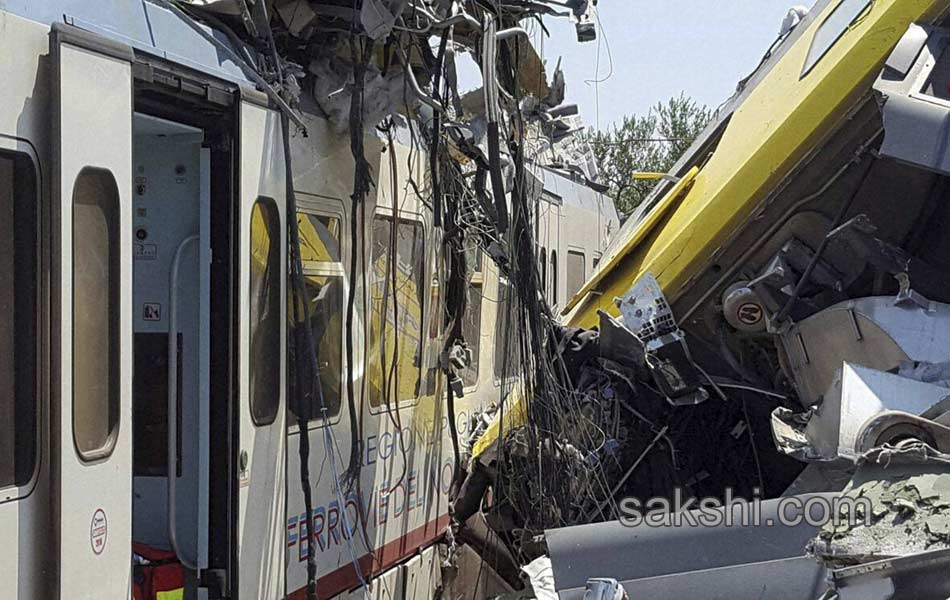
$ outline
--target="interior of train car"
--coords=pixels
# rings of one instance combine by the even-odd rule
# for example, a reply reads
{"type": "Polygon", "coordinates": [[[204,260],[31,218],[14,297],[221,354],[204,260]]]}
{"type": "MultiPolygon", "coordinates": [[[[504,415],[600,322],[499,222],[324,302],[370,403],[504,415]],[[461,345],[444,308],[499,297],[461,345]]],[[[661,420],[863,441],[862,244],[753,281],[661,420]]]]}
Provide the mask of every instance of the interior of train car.
{"type": "MultiPolygon", "coordinates": [[[[234,106],[202,106],[191,99],[170,96],[143,84],[136,93],[136,111],[132,120],[132,283],[133,376],[132,395],[132,539],[134,548],[165,548],[177,556],[190,574],[209,568],[225,569],[235,562],[230,523],[233,491],[229,481],[236,457],[232,400],[237,383],[233,359],[236,351],[238,214],[235,199],[234,106]]],[[[280,355],[259,349],[280,346],[281,290],[281,223],[274,199],[262,198],[251,210],[250,282],[251,353],[260,367],[251,378],[258,395],[272,394],[280,384],[280,355]]],[[[256,419],[273,419],[274,406],[264,401],[254,405],[256,419]]],[[[190,596],[199,582],[187,580],[190,596]]]]}
{"type": "Polygon", "coordinates": [[[134,174],[133,244],[133,339],[134,343],[133,418],[133,541],[154,546],[172,546],[169,531],[175,528],[175,544],[185,562],[198,566],[207,566],[210,396],[210,246],[210,149],[202,147],[205,135],[201,129],[137,113],[133,119],[133,168],[134,174]],[[169,467],[173,465],[175,489],[168,491],[169,467]],[[168,498],[175,498],[174,518],[168,508],[168,498]],[[169,395],[174,398],[174,414],[169,415],[169,395]],[[175,443],[169,452],[169,438],[175,443]],[[174,429],[169,437],[169,422],[174,429]]]}

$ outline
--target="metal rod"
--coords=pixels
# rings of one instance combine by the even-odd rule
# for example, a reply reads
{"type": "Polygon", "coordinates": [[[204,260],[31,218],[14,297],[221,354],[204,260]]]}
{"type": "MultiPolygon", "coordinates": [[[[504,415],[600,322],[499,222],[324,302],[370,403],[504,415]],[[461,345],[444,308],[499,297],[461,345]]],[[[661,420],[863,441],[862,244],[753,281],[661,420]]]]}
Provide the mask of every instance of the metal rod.
{"type": "MultiPolygon", "coordinates": [[[[784,305],[774,318],[775,323],[781,325],[781,323],[789,313],[809,280],[814,269],[820,260],[830,240],[827,234],[821,240],[810,261],[795,286],[792,293],[784,305]]],[[[872,159],[854,191],[840,208],[829,229],[829,233],[834,231],[843,221],[848,211],[855,201],[875,164],[872,159]]]]}

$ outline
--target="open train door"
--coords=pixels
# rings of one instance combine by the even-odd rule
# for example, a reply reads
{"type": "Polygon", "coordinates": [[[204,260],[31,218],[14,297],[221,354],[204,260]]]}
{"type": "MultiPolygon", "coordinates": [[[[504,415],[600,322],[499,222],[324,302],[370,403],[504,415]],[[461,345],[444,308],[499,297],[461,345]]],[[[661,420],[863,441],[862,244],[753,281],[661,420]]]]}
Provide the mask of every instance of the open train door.
{"type": "Polygon", "coordinates": [[[53,153],[51,206],[52,224],[52,378],[51,423],[53,516],[58,544],[55,553],[58,597],[65,599],[131,597],[131,434],[132,340],[131,336],[132,76],[132,52],[130,48],[65,25],[55,24],[51,33],[53,109],[52,128],[53,153]]]}
{"type": "Polygon", "coordinates": [[[269,600],[285,597],[285,451],[286,445],[284,356],[286,323],[285,165],[279,113],[266,108],[266,98],[253,91],[245,91],[239,108],[240,138],[240,214],[239,237],[240,259],[239,359],[238,498],[238,599],[269,600]]]}

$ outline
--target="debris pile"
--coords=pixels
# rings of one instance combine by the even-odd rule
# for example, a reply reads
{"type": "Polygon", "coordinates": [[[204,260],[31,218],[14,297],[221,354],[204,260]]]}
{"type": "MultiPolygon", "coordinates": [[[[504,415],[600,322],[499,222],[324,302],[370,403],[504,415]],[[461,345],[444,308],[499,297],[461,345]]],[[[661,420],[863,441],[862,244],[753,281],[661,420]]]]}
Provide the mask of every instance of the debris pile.
{"type": "MultiPolygon", "coordinates": [[[[525,421],[501,433],[499,445],[475,458],[472,473],[489,474],[483,486],[466,486],[456,506],[456,518],[465,522],[480,506],[489,525],[506,540],[514,556],[526,563],[545,551],[539,540],[544,530],[620,518],[618,503],[625,498],[637,498],[643,507],[653,497],[673,501],[677,491],[687,499],[710,497],[724,499],[727,487],[736,495],[748,498],[780,494],[797,472],[783,459],[762,466],[763,455],[775,455],[766,423],[773,403],[748,404],[743,394],[725,394],[728,380],[706,382],[722,392],[697,405],[677,405],[659,389],[639,337],[603,312],[599,330],[556,328],[551,344],[553,365],[563,370],[565,384],[552,395],[535,394],[529,401],[525,421]],[[464,497],[464,493],[485,494],[483,502],[464,497]]],[[[483,427],[475,435],[486,435],[483,427]]]]}
{"type": "Polygon", "coordinates": [[[821,529],[809,551],[830,566],[847,566],[938,549],[950,549],[950,456],[936,451],[922,442],[909,438],[894,445],[886,444],[867,453],[859,460],[855,474],[843,493],[843,497],[855,500],[866,499],[868,503],[841,504],[842,512],[837,519],[829,520],[821,529]],[[857,519],[847,519],[851,506],[855,507],[857,519]],[[862,514],[868,504],[871,508],[871,514],[862,514]]]}

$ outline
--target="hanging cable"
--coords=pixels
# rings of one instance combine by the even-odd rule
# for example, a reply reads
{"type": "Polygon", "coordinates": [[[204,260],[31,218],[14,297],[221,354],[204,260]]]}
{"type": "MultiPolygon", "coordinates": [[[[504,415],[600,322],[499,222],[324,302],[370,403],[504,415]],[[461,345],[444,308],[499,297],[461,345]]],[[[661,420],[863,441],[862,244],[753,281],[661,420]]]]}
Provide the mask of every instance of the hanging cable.
{"type": "MultiPolygon", "coordinates": [[[[351,35],[349,41],[354,80],[351,94],[350,111],[350,146],[354,161],[354,184],[351,199],[354,210],[365,203],[371,184],[369,165],[365,158],[363,136],[363,96],[366,70],[375,45],[371,39],[365,40],[362,52],[359,50],[355,35],[351,35]]],[[[354,381],[356,377],[354,348],[356,341],[354,320],[356,295],[356,283],[358,276],[358,265],[355,249],[359,244],[360,237],[359,232],[360,225],[365,226],[365,222],[359,223],[355,217],[351,221],[351,244],[355,251],[351,254],[350,269],[350,285],[348,291],[346,318],[346,357],[348,370],[347,385],[348,404],[351,427],[351,444],[349,462],[343,479],[348,490],[352,488],[359,477],[362,468],[361,449],[358,427],[359,417],[356,410],[356,395],[354,381]]]]}
{"type": "MultiPolygon", "coordinates": [[[[294,371],[296,379],[295,391],[298,397],[296,401],[299,437],[300,482],[304,498],[307,548],[307,600],[316,600],[316,563],[313,545],[313,510],[312,493],[309,470],[310,445],[308,421],[310,411],[303,411],[303,399],[307,398],[307,405],[311,405],[314,387],[320,387],[316,347],[310,325],[309,302],[305,292],[297,215],[296,196],[294,190],[291,157],[289,118],[283,114],[281,119],[285,164],[287,222],[289,237],[289,254],[291,273],[293,318],[295,325],[301,323],[300,329],[304,330],[304,339],[302,344],[298,334],[299,329],[295,327],[294,336],[296,367],[294,371]],[[307,357],[311,375],[309,382],[305,380],[307,369],[300,368],[303,356],[307,357]],[[301,351],[306,345],[305,356],[301,351]]],[[[323,417],[327,417],[325,406],[321,406],[323,417]]],[[[324,398],[320,393],[321,405],[324,398]]]]}

